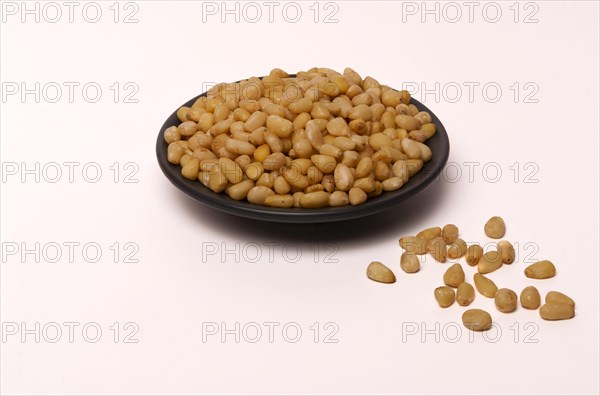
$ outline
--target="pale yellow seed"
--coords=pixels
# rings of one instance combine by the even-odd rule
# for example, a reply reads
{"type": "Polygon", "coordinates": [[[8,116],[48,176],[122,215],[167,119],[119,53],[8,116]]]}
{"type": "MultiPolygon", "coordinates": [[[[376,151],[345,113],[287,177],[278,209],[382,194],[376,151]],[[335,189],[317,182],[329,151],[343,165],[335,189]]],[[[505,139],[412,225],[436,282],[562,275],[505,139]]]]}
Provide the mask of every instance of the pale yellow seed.
{"type": "Polygon", "coordinates": [[[414,273],[418,272],[420,268],[420,264],[419,259],[415,254],[407,251],[402,253],[400,260],[400,265],[403,271],[407,273],[414,273]]]}
{"type": "Polygon", "coordinates": [[[382,148],[383,147],[392,147],[392,139],[384,134],[385,133],[376,133],[369,136],[369,144],[374,150],[378,150],[382,148]]]}
{"type": "Polygon", "coordinates": [[[353,187],[362,189],[365,193],[372,193],[376,188],[375,180],[370,177],[364,177],[366,178],[361,178],[354,181],[353,187]]]}
{"type": "Polygon", "coordinates": [[[276,153],[273,153],[268,156],[267,157],[263,162],[264,169],[269,171],[278,170],[287,163],[285,155],[279,152],[276,153]]]}
{"type": "Polygon", "coordinates": [[[281,208],[291,208],[293,205],[293,197],[288,194],[283,195],[281,194],[277,194],[273,195],[270,195],[265,198],[263,204],[267,206],[281,208]]]}
{"type": "Polygon", "coordinates": [[[180,121],[181,122],[185,122],[187,119],[187,114],[190,110],[190,108],[185,106],[181,106],[177,111],[177,116],[180,121]]]}
{"type": "Polygon", "coordinates": [[[261,163],[270,155],[270,149],[268,145],[269,144],[263,144],[256,148],[256,149],[253,154],[254,160],[261,163]]]}
{"type": "Polygon", "coordinates": [[[426,247],[427,245],[427,252],[430,253],[433,258],[437,261],[442,263],[446,262],[447,258],[447,253],[446,246],[445,242],[442,237],[437,237],[427,242],[426,247]]]}
{"type": "MultiPolygon", "coordinates": [[[[332,174],[328,174],[330,175],[325,175],[322,180],[321,183],[326,191],[331,193],[335,190],[334,177],[332,174]]],[[[355,198],[359,198],[361,197],[355,196],[355,198]]]]}
{"type": "Polygon", "coordinates": [[[276,193],[276,194],[285,195],[289,193],[291,188],[287,181],[286,180],[283,176],[277,176],[274,181],[274,189],[276,193]]]}
{"type": "Polygon", "coordinates": [[[455,299],[455,290],[447,286],[443,286],[435,289],[434,292],[434,296],[440,307],[445,308],[449,307],[454,303],[455,299]]]}
{"type": "Polygon", "coordinates": [[[465,281],[465,274],[460,264],[454,264],[449,267],[446,271],[443,276],[443,280],[446,285],[455,288],[465,281]]]}
{"type": "Polygon", "coordinates": [[[220,158],[219,161],[221,169],[228,181],[235,184],[241,182],[243,179],[244,172],[238,164],[232,160],[228,158],[220,158]]]}
{"type": "Polygon", "coordinates": [[[349,204],[350,203],[349,198],[347,193],[343,191],[336,191],[332,193],[331,193],[329,197],[329,205],[333,207],[344,206],[349,204]]]}
{"type": "Polygon", "coordinates": [[[462,306],[468,306],[474,301],[475,297],[475,291],[472,285],[466,282],[462,282],[458,287],[457,290],[457,295],[456,299],[458,304],[462,306]]]}
{"type": "Polygon", "coordinates": [[[225,190],[228,181],[225,175],[222,171],[220,166],[217,165],[212,167],[208,172],[208,187],[214,192],[219,193],[225,190]]]}
{"type": "Polygon", "coordinates": [[[292,122],[278,115],[269,115],[266,121],[267,131],[275,133],[278,137],[283,138],[289,138],[294,130],[294,127],[292,122]]]}
{"type": "Polygon", "coordinates": [[[356,147],[356,143],[350,138],[343,136],[339,136],[334,139],[333,144],[333,145],[341,150],[345,153],[354,150],[356,147]]]}
{"type": "Polygon", "coordinates": [[[515,261],[516,254],[515,250],[513,246],[509,241],[504,240],[497,242],[497,248],[498,252],[500,252],[503,264],[511,264],[515,261]]]}
{"type": "Polygon", "coordinates": [[[306,208],[320,208],[324,207],[329,206],[330,193],[323,191],[317,191],[315,192],[311,192],[304,195],[300,198],[300,206],[306,208]]]}
{"type": "Polygon", "coordinates": [[[502,238],[505,234],[506,228],[504,221],[500,216],[494,216],[487,221],[484,227],[484,231],[487,236],[491,238],[498,239],[502,238]]]}
{"type": "Polygon", "coordinates": [[[410,115],[398,115],[395,119],[396,123],[400,128],[404,129],[409,132],[413,130],[418,130],[421,126],[421,122],[416,118],[410,115]]]}
{"type": "Polygon", "coordinates": [[[228,139],[225,146],[230,152],[240,155],[253,155],[256,148],[251,144],[247,142],[239,140],[233,139],[228,139]]]}
{"type": "Polygon", "coordinates": [[[292,195],[293,197],[293,206],[297,208],[300,208],[300,201],[301,197],[306,193],[302,192],[297,192],[292,195]]]}
{"type": "Polygon", "coordinates": [[[418,143],[408,138],[403,138],[401,141],[401,145],[402,149],[407,156],[411,159],[421,159],[422,153],[420,147],[416,144],[418,143]]]}
{"type": "Polygon", "coordinates": [[[396,278],[394,274],[390,269],[380,262],[375,261],[371,262],[367,268],[367,274],[368,278],[377,282],[390,284],[395,282],[396,278]]]}
{"type": "Polygon", "coordinates": [[[349,198],[351,205],[358,205],[364,203],[367,199],[367,195],[362,189],[354,187],[349,190],[349,198]]]}
{"type": "Polygon", "coordinates": [[[556,269],[552,262],[548,260],[543,260],[535,263],[529,266],[524,270],[525,274],[528,278],[539,279],[546,279],[554,277],[556,274],[556,269]]]}
{"type": "Polygon", "coordinates": [[[263,164],[256,162],[253,163],[249,164],[246,169],[245,172],[249,179],[256,181],[263,174],[264,170],[263,164]]]}
{"type": "Polygon", "coordinates": [[[302,139],[300,140],[299,140],[293,144],[293,148],[298,158],[310,158],[313,153],[313,149],[311,144],[310,143],[307,139],[302,139]]]}
{"type": "Polygon", "coordinates": [[[399,243],[402,248],[408,252],[420,255],[427,253],[427,242],[421,238],[413,236],[406,236],[399,239],[399,243]]]}
{"type": "Polygon", "coordinates": [[[348,118],[352,120],[356,120],[369,121],[371,120],[371,110],[369,106],[365,104],[359,104],[351,109],[348,113],[348,118]]]}
{"type": "Polygon", "coordinates": [[[360,179],[361,178],[367,177],[372,171],[374,166],[372,159],[369,157],[365,157],[361,159],[356,167],[356,177],[360,179]]]}
{"type": "Polygon", "coordinates": [[[167,150],[168,155],[167,156],[168,161],[173,164],[179,164],[182,156],[185,154],[186,150],[183,146],[179,144],[178,145],[179,141],[175,141],[171,143],[170,143],[167,150]]]}
{"type": "Polygon", "coordinates": [[[198,176],[200,165],[200,161],[197,159],[199,158],[191,157],[189,161],[182,168],[181,172],[184,177],[190,180],[196,180],[198,176]]]}
{"type": "Polygon", "coordinates": [[[483,310],[479,309],[469,309],[463,313],[462,318],[463,325],[467,328],[473,331],[484,331],[489,330],[492,326],[492,319],[491,315],[487,312],[483,310]]]}
{"type": "Polygon", "coordinates": [[[442,238],[444,239],[445,243],[449,245],[453,243],[456,239],[458,237],[459,231],[457,226],[453,224],[448,224],[443,227],[442,232],[442,238]]]}
{"type": "Polygon", "coordinates": [[[270,188],[263,186],[255,186],[249,190],[247,196],[247,200],[251,203],[257,204],[261,205],[264,204],[266,198],[275,194],[270,188]]]}
{"type": "Polygon", "coordinates": [[[483,249],[480,245],[474,244],[476,245],[472,245],[467,248],[466,257],[465,256],[466,261],[469,265],[473,266],[477,265],[483,255],[483,249]]]}
{"type": "Polygon", "coordinates": [[[331,135],[339,137],[344,136],[350,136],[350,129],[345,119],[341,117],[337,117],[329,121],[327,125],[327,130],[329,133],[331,135]]]}
{"type": "Polygon", "coordinates": [[[490,279],[478,273],[474,273],[474,282],[475,286],[479,292],[481,294],[489,298],[494,298],[496,293],[498,289],[494,282],[490,279]]]}
{"type": "Polygon", "coordinates": [[[497,308],[500,312],[507,313],[513,312],[517,307],[518,300],[517,295],[514,291],[506,288],[503,288],[498,290],[495,296],[495,304],[497,308]]]}
{"type": "Polygon", "coordinates": [[[428,241],[437,237],[441,236],[442,229],[439,227],[430,227],[418,233],[417,236],[418,237],[425,240],[426,241],[428,241]]]}
{"type": "Polygon", "coordinates": [[[337,163],[335,158],[327,155],[316,154],[316,155],[311,156],[311,159],[315,165],[319,170],[325,174],[328,174],[334,172],[337,163]]]}
{"type": "Polygon", "coordinates": [[[545,298],[545,302],[548,303],[554,303],[567,304],[572,306],[575,307],[575,302],[573,299],[566,295],[560,292],[555,291],[552,291],[548,292],[545,298]]]}
{"type": "Polygon", "coordinates": [[[171,126],[164,131],[163,136],[166,143],[169,144],[175,141],[179,141],[181,138],[181,136],[176,126],[171,126]]]}
{"type": "Polygon", "coordinates": [[[541,304],[541,297],[539,291],[533,286],[528,286],[521,291],[520,298],[520,302],[523,307],[527,309],[538,309],[541,304]]]}
{"type": "Polygon", "coordinates": [[[347,191],[353,186],[354,182],[354,178],[351,172],[349,167],[343,164],[338,164],[335,169],[334,174],[334,180],[336,188],[341,191],[347,191]]]}
{"type": "Polygon", "coordinates": [[[381,183],[382,185],[383,190],[388,191],[394,191],[400,189],[403,185],[404,183],[402,179],[398,177],[392,177],[385,180],[381,183]]]}
{"type": "Polygon", "coordinates": [[[264,126],[266,122],[268,116],[264,113],[259,111],[257,111],[251,114],[251,115],[246,122],[245,121],[244,127],[247,132],[252,132],[260,127],[264,126]]]}
{"type": "Polygon", "coordinates": [[[197,126],[196,122],[192,121],[185,121],[178,126],[178,130],[177,130],[180,135],[181,136],[185,137],[189,137],[193,135],[197,132],[197,126]]]}
{"type": "Polygon", "coordinates": [[[564,320],[573,318],[575,315],[575,311],[573,306],[568,304],[556,303],[547,303],[542,305],[539,311],[542,318],[546,320],[564,320]]]}
{"type": "Polygon", "coordinates": [[[307,113],[311,111],[313,106],[313,103],[311,99],[307,97],[304,97],[290,104],[288,107],[291,111],[298,114],[303,113],[307,113]]]}
{"type": "Polygon", "coordinates": [[[390,166],[386,163],[383,161],[377,161],[375,165],[375,172],[374,170],[376,180],[381,182],[388,179],[390,176],[390,166]]]}
{"type": "Polygon", "coordinates": [[[465,241],[460,238],[456,238],[454,242],[448,247],[448,257],[452,259],[457,259],[465,255],[467,251],[467,245],[465,241]]]}
{"type": "Polygon", "coordinates": [[[254,182],[251,180],[245,180],[241,182],[233,185],[232,185],[226,189],[227,195],[231,198],[238,201],[246,198],[250,189],[254,187],[254,182]]]}
{"type": "Polygon", "coordinates": [[[338,161],[342,158],[343,152],[338,148],[330,144],[325,144],[321,145],[319,149],[319,154],[328,156],[332,157],[338,161]]]}
{"type": "Polygon", "coordinates": [[[482,274],[486,274],[494,271],[498,269],[502,266],[502,258],[500,253],[496,251],[491,251],[484,254],[479,261],[477,265],[478,269],[478,272],[482,274]]]}

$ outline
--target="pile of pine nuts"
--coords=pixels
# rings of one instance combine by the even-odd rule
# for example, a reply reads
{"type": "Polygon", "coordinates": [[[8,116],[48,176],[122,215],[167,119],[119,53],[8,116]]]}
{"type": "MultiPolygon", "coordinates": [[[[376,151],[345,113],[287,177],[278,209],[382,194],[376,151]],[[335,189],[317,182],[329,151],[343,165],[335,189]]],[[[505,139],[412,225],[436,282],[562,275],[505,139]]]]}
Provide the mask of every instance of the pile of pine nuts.
{"type": "MultiPolygon", "coordinates": [[[[555,291],[548,292],[542,306],[540,292],[533,286],[524,287],[519,297],[513,290],[506,288],[499,289],[493,281],[484,275],[496,271],[504,265],[511,265],[516,259],[515,249],[509,241],[501,240],[497,242],[496,249],[484,253],[483,248],[478,244],[467,245],[465,241],[459,237],[459,229],[453,224],[447,224],[443,228],[433,227],[423,230],[415,236],[407,236],[400,238],[399,243],[404,250],[400,258],[400,268],[407,273],[417,273],[420,268],[420,261],[417,255],[429,254],[438,262],[445,263],[447,258],[459,259],[464,256],[467,264],[471,266],[478,266],[473,278],[475,288],[465,280],[465,273],[460,263],[452,264],[443,275],[444,286],[437,287],[434,291],[434,296],[439,306],[446,309],[456,301],[461,306],[468,306],[475,300],[475,289],[484,297],[493,298],[497,309],[504,314],[516,311],[519,299],[522,307],[531,310],[538,309],[542,320],[561,320],[574,318],[575,312],[575,302],[565,294],[555,291]]],[[[490,313],[480,309],[470,309],[463,312],[462,319],[464,326],[473,331],[484,331],[490,329],[493,323],[490,313]]],[[[532,279],[547,279],[556,276],[556,269],[553,263],[547,260],[542,260],[528,266],[524,271],[525,276],[532,279]]],[[[396,279],[393,271],[380,262],[372,262],[367,269],[367,276],[372,280],[383,283],[394,283],[396,279]]],[[[503,218],[495,216],[489,219],[484,226],[484,232],[489,238],[498,239],[505,237],[506,227],[503,218]]]]}
{"type": "Polygon", "coordinates": [[[181,165],[182,176],[190,180],[197,180],[216,193],[225,192],[230,198],[273,207],[317,208],[331,206],[358,205],[387,191],[398,190],[432,158],[432,150],[424,143],[436,133],[436,127],[429,113],[417,109],[411,102],[408,91],[397,91],[370,77],[363,78],[354,70],[347,68],[341,73],[325,68],[313,68],[291,77],[281,69],[275,69],[262,79],[255,77],[236,83],[219,83],[190,107],[181,107],[176,113],[181,124],[169,127],[164,132],[169,163],[181,165]]]}

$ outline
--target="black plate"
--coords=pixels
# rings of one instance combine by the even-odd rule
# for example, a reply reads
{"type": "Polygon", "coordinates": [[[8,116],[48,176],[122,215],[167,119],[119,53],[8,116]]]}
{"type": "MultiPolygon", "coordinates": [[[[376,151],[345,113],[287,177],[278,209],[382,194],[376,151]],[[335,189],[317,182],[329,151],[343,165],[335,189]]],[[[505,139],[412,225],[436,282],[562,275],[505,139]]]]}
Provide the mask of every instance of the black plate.
{"type": "MultiPolygon", "coordinates": [[[[423,166],[422,170],[412,177],[401,189],[391,192],[385,192],[379,197],[368,199],[365,203],[355,206],[330,207],[318,209],[285,208],[274,208],[253,204],[246,201],[236,201],[230,198],[224,193],[218,194],[213,192],[197,181],[191,181],[181,176],[181,167],[167,162],[167,144],[164,140],[163,133],[166,128],[180,123],[175,110],[165,122],[161,128],[157,139],[156,151],[159,164],[166,177],[178,188],[190,197],[211,208],[237,216],[273,222],[290,223],[313,223],[334,222],[368,216],[392,208],[407,199],[414,196],[429,186],[443,170],[449,155],[449,142],[447,132],[438,118],[424,105],[412,98],[411,102],[421,111],[426,111],[430,113],[433,121],[437,128],[437,133],[426,142],[433,152],[433,158],[423,166]]],[[[203,93],[181,105],[189,107],[200,97],[207,94],[203,93]]]]}

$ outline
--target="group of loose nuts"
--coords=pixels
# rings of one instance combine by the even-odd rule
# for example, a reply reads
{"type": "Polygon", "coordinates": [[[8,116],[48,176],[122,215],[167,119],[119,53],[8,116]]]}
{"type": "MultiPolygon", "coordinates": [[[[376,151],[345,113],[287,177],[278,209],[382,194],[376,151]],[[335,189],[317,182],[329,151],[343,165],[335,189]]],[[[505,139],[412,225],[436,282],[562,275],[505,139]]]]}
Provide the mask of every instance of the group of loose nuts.
{"type": "Polygon", "coordinates": [[[331,206],[358,205],[387,191],[398,190],[432,158],[432,150],[424,143],[437,132],[431,116],[410,103],[410,94],[406,91],[397,91],[370,77],[363,78],[354,70],[347,68],[342,73],[326,68],[311,68],[292,77],[281,69],[274,69],[264,78],[253,77],[239,82],[218,84],[189,107],[182,107],[176,112],[180,123],[164,130],[164,139],[168,145],[167,158],[170,163],[181,165],[181,175],[190,180],[197,180],[216,193],[225,192],[230,198],[273,207],[317,208],[331,206]]]}
{"type": "MultiPolygon", "coordinates": [[[[515,260],[516,254],[513,246],[508,240],[501,240],[496,243],[496,250],[485,252],[479,244],[468,245],[459,235],[458,227],[453,224],[447,224],[443,228],[433,227],[423,230],[415,236],[407,236],[400,238],[399,243],[404,250],[400,258],[400,268],[407,273],[419,272],[421,262],[417,256],[428,253],[438,262],[445,263],[447,258],[458,259],[464,256],[468,265],[477,267],[478,272],[474,274],[473,280],[475,287],[465,281],[465,273],[460,263],[456,263],[447,268],[443,276],[444,286],[437,287],[434,291],[434,296],[439,306],[446,309],[456,301],[461,306],[468,306],[475,300],[475,288],[483,297],[493,298],[497,309],[504,314],[516,311],[519,299],[522,307],[531,310],[539,308],[540,317],[546,320],[560,320],[573,318],[575,314],[575,302],[563,293],[551,291],[546,295],[545,304],[541,306],[541,297],[539,292],[533,285],[523,289],[519,298],[513,290],[506,288],[499,289],[493,281],[484,275],[497,270],[506,264],[512,264],[515,260]]],[[[492,316],[482,309],[469,309],[462,314],[463,325],[472,331],[485,331],[492,327],[492,316]]],[[[526,267],[525,276],[532,279],[547,279],[556,275],[556,269],[551,261],[542,260],[526,267]]],[[[367,269],[367,276],[374,281],[385,283],[394,283],[396,279],[393,271],[380,262],[371,262],[367,269]]],[[[489,219],[484,226],[484,231],[487,236],[494,239],[502,239],[507,231],[503,218],[495,216],[489,219]]]]}

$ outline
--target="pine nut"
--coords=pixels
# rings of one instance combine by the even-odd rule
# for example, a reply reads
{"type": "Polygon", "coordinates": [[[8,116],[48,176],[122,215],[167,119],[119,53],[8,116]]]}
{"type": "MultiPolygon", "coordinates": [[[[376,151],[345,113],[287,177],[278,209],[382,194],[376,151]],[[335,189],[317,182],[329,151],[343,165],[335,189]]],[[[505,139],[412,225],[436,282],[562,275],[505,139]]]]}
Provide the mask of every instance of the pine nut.
{"type": "Polygon", "coordinates": [[[511,264],[514,262],[516,255],[515,250],[513,246],[509,241],[504,240],[497,242],[497,249],[499,253],[500,251],[502,262],[505,264],[511,264]]]}
{"type": "Polygon", "coordinates": [[[200,161],[197,159],[199,158],[191,157],[189,161],[183,166],[181,172],[184,177],[190,180],[196,180],[198,176],[200,165],[200,161]]]}
{"type": "Polygon", "coordinates": [[[426,243],[427,248],[427,252],[430,253],[433,258],[437,261],[441,263],[446,262],[447,257],[447,253],[445,241],[442,237],[438,237],[431,240],[426,243]]]}
{"type": "Polygon", "coordinates": [[[300,206],[306,208],[319,208],[329,206],[330,193],[323,191],[318,191],[305,194],[300,198],[300,206]]]}
{"type": "Polygon", "coordinates": [[[527,309],[539,309],[541,302],[541,297],[539,292],[536,288],[532,286],[528,286],[521,291],[520,297],[520,301],[522,306],[527,309]]]}
{"type": "Polygon", "coordinates": [[[354,182],[354,178],[350,170],[346,165],[342,164],[338,164],[335,169],[334,175],[334,179],[336,188],[340,191],[348,191],[352,187],[354,182]]]}
{"type": "Polygon", "coordinates": [[[169,144],[175,141],[179,141],[181,138],[181,136],[179,132],[177,127],[173,126],[171,126],[164,131],[163,136],[167,144],[169,144]]]}
{"type": "Polygon", "coordinates": [[[421,238],[412,236],[407,236],[399,239],[399,243],[402,248],[408,252],[414,253],[420,255],[427,253],[427,242],[421,238]]]}
{"type": "Polygon", "coordinates": [[[362,189],[354,187],[349,190],[349,198],[351,205],[358,205],[364,203],[367,199],[367,195],[362,189]]]}
{"type": "Polygon", "coordinates": [[[401,254],[400,264],[401,268],[407,273],[414,273],[418,272],[420,268],[420,264],[419,259],[415,254],[407,251],[401,254]]]}
{"type": "Polygon", "coordinates": [[[575,316],[574,307],[568,304],[554,303],[547,303],[542,305],[539,311],[542,318],[546,320],[564,320],[573,318],[575,316]]]}
{"type": "Polygon", "coordinates": [[[418,130],[421,126],[421,122],[416,118],[410,115],[398,115],[395,119],[397,126],[409,132],[413,130],[418,130]]]}
{"type": "Polygon", "coordinates": [[[335,191],[329,195],[329,205],[333,207],[349,205],[350,201],[347,193],[343,191],[335,191]]]}
{"type": "Polygon", "coordinates": [[[465,327],[473,331],[484,331],[489,330],[492,326],[492,319],[491,315],[487,312],[483,310],[479,309],[469,309],[463,313],[462,318],[463,323],[465,327]]]}
{"type": "Polygon", "coordinates": [[[503,262],[502,261],[502,257],[500,253],[496,251],[491,251],[484,254],[483,255],[477,264],[478,268],[478,272],[482,274],[486,274],[494,271],[498,269],[502,266],[503,262]]]}
{"type": "Polygon", "coordinates": [[[282,195],[277,194],[273,195],[270,195],[266,197],[265,196],[264,205],[273,207],[282,208],[291,208],[293,205],[293,197],[288,194],[282,195]]]}
{"type": "Polygon", "coordinates": [[[454,303],[455,299],[455,291],[451,287],[445,286],[435,288],[434,292],[434,296],[440,307],[445,308],[449,307],[454,303]]]}
{"type": "Polygon", "coordinates": [[[265,201],[267,197],[275,195],[275,194],[270,188],[262,186],[255,186],[248,191],[247,198],[249,202],[262,205],[265,201]]]}
{"type": "Polygon", "coordinates": [[[571,306],[575,307],[575,303],[573,299],[562,293],[555,291],[551,291],[549,292],[548,292],[545,298],[545,302],[548,303],[554,303],[571,305],[571,306]]]}
{"type": "Polygon", "coordinates": [[[465,255],[467,250],[467,245],[465,241],[460,238],[456,238],[454,242],[448,247],[448,257],[452,259],[457,259],[465,255]]]}
{"type": "Polygon", "coordinates": [[[403,185],[404,183],[402,179],[398,177],[392,177],[387,179],[382,182],[382,187],[384,191],[394,191],[400,189],[403,185]]]}
{"type": "Polygon", "coordinates": [[[446,271],[443,276],[443,280],[446,285],[455,288],[465,281],[465,274],[460,264],[454,264],[449,267],[446,271]]]}
{"type": "Polygon", "coordinates": [[[504,221],[501,217],[495,216],[487,221],[484,227],[484,231],[487,236],[491,238],[498,239],[502,238],[505,234],[506,228],[504,221]]]}
{"type": "Polygon", "coordinates": [[[456,299],[458,304],[462,306],[468,306],[474,301],[475,297],[475,292],[473,286],[467,282],[463,282],[458,286],[456,299]]]}
{"type": "Polygon", "coordinates": [[[483,255],[483,249],[480,245],[474,244],[476,245],[472,245],[467,248],[466,256],[465,258],[467,263],[472,266],[477,265],[483,255]]]}
{"type": "Polygon", "coordinates": [[[286,164],[286,159],[285,155],[279,152],[275,152],[275,153],[269,155],[263,162],[264,169],[270,171],[279,170],[280,168],[286,164]]]}
{"type": "Polygon", "coordinates": [[[552,262],[547,260],[543,260],[535,263],[529,266],[524,270],[525,274],[528,278],[539,279],[546,279],[554,277],[556,274],[556,269],[552,262]]]}
{"type": "Polygon", "coordinates": [[[428,241],[437,237],[441,236],[442,229],[439,227],[432,227],[424,230],[418,233],[417,236],[418,237],[426,241],[428,241]]]}
{"type": "Polygon", "coordinates": [[[474,273],[474,282],[475,286],[479,292],[481,294],[489,298],[494,298],[496,293],[498,289],[494,282],[490,279],[479,273],[474,273]]]}
{"type": "Polygon", "coordinates": [[[517,307],[518,298],[515,292],[507,288],[503,288],[498,290],[495,296],[495,304],[497,308],[500,312],[507,313],[513,312],[517,307]]]}
{"type": "Polygon", "coordinates": [[[442,232],[442,238],[444,239],[445,243],[449,245],[453,243],[454,243],[458,236],[459,231],[457,226],[453,224],[448,224],[443,227],[442,232]]]}
{"type": "Polygon", "coordinates": [[[371,262],[367,268],[367,277],[377,282],[384,283],[395,283],[396,278],[393,272],[387,267],[378,261],[371,262]]]}

